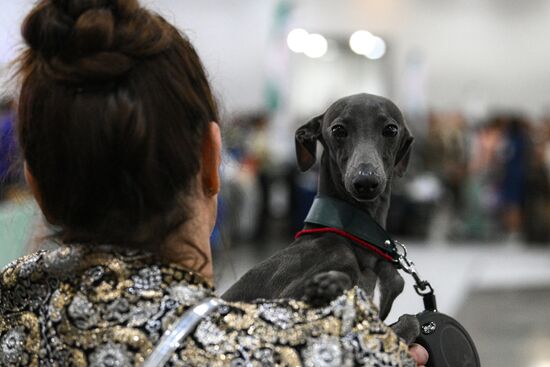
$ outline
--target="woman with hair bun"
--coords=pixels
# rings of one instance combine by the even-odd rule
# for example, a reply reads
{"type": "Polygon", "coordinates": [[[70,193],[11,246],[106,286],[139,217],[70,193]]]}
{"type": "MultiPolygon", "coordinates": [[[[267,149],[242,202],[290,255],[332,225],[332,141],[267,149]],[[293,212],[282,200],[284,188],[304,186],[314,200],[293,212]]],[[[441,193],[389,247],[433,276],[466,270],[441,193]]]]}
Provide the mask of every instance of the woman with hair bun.
{"type": "MultiPolygon", "coordinates": [[[[259,301],[251,303],[227,303],[215,298],[209,237],[215,223],[217,196],[220,189],[219,173],[221,144],[217,107],[200,60],[187,38],[161,17],[141,7],[136,0],[40,0],[26,18],[21,30],[27,47],[19,59],[20,90],[17,131],[25,163],[25,177],[47,221],[56,229],[53,237],[60,245],[56,250],[40,251],[12,262],[0,275],[0,366],[152,366],[350,366],[354,365],[417,366],[406,345],[378,318],[374,306],[361,290],[354,288],[323,309],[315,309],[302,302],[290,300],[259,301]]],[[[411,352],[420,364],[425,363],[425,351],[417,349],[411,352]]]]}

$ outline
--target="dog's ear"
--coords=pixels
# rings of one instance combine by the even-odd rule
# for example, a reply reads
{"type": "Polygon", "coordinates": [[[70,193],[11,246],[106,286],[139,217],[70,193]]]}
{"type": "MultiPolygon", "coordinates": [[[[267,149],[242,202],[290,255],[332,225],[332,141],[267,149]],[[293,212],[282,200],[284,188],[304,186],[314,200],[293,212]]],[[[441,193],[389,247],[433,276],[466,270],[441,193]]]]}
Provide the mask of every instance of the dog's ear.
{"type": "Polygon", "coordinates": [[[295,142],[296,154],[298,165],[301,171],[304,172],[311,168],[314,164],[316,160],[316,155],[317,141],[321,133],[321,123],[324,115],[320,115],[313,118],[299,128],[297,130],[295,134],[295,142]]]}
{"type": "Polygon", "coordinates": [[[408,166],[412,144],[415,138],[411,134],[409,130],[405,124],[404,129],[404,133],[400,141],[400,145],[398,151],[396,155],[394,171],[399,177],[402,177],[406,171],[408,166]]]}

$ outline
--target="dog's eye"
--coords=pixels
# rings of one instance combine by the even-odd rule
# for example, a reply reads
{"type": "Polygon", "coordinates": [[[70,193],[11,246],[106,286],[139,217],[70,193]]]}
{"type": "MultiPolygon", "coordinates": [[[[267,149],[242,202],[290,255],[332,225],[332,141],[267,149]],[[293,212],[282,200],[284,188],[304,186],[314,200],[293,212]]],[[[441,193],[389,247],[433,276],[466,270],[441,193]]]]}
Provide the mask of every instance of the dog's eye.
{"type": "Polygon", "coordinates": [[[348,134],[347,131],[344,126],[340,125],[336,125],[332,127],[331,130],[332,135],[336,138],[343,138],[347,137],[348,134]]]}
{"type": "Polygon", "coordinates": [[[394,137],[396,136],[398,132],[398,128],[397,125],[392,124],[388,124],[390,125],[385,126],[382,132],[383,136],[386,137],[394,137]]]}

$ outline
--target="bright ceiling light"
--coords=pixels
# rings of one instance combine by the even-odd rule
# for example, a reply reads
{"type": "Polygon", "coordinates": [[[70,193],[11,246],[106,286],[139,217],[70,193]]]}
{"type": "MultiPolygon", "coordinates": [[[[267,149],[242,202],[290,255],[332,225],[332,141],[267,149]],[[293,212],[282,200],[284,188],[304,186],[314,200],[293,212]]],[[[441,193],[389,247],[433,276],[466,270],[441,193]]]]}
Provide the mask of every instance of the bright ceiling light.
{"type": "Polygon", "coordinates": [[[373,46],[371,50],[365,54],[366,57],[370,59],[375,60],[381,58],[386,52],[386,44],[384,40],[381,38],[376,36],[374,37],[373,38],[373,46]]]}
{"type": "Polygon", "coordinates": [[[364,30],[360,30],[355,32],[350,36],[349,43],[351,50],[360,55],[366,55],[374,49],[375,45],[375,37],[369,32],[364,30]]]}
{"type": "Polygon", "coordinates": [[[375,36],[369,32],[364,30],[360,30],[355,32],[350,36],[349,43],[350,47],[352,51],[360,55],[366,56],[368,58],[373,60],[381,58],[385,54],[386,50],[386,46],[385,42],[381,37],[375,36]]]}
{"type": "Polygon", "coordinates": [[[287,44],[290,50],[297,53],[301,53],[305,51],[307,40],[309,35],[307,31],[301,28],[297,28],[289,32],[287,39],[287,44]]]}
{"type": "Polygon", "coordinates": [[[327,51],[328,47],[328,43],[326,39],[322,35],[318,34],[310,34],[307,36],[307,40],[304,51],[304,54],[312,58],[318,58],[324,56],[327,51]]]}

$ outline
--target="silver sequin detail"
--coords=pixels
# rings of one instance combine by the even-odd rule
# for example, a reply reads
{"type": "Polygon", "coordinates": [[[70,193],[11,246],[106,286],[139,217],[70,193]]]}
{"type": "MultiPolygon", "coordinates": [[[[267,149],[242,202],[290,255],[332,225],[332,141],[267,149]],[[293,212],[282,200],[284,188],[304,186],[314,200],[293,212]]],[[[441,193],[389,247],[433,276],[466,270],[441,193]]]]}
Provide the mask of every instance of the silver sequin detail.
{"type": "Polygon", "coordinates": [[[21,264],[18,270],[19,270],[19,276],[23,278],[27,278],[34,272],[37,267],[37,260],[41,257],[37,254],[34,254],[29,257],[25,262],[21,264]]]}
{"type": "Polygon", "coordinates": [[[352,331],[353,325],[355,321],[356,315],[356,311],[354,303],[349,300],[345,294],[335,299],[330,303],[329,308],[332,312],[331,313],[335,316],[342,319],[341,330],[341,334],[345,335],[352,331]]]}
{"type": "Polygon", "coordinates": [[[106,320],[113,321],[121,323],[127,320],[129,316],[128,314],[130,307],[128,300],[125,298],[118,298],[108,305],[105,310],[103,315],[106,320]]]}
{"type": "Polygon", "coordinates": [[[77,266],[83,254],[84,250],[83,246],[78,246],[63,246],[54,250],[43,253],[44,268],[48,270],[53,275],[58,275],[64,278],[67,274],[71,274],[77,266]]]}
{"type": "Polygon", "coordinates": [[[255,349],[260,347],[260,341],[256,338],[252,336],[248,335],[244,335],[246,336],[239,336],[238,339],[238,345],[249,350],[255,349]]]}
{"type": "Polygon", "coordinates": [[[205,292],[201,289],[192,286],[186,285],[176,285],[169,288],[169,292],[170,296],[180,304],[185,305],[189,305],[194,304],[205,298],[205,292]]]}
{"type": "Polygon", "coordinates": [[[78,328],[83,329],[88,329],[96,325],[99,320],[99,316],[93,305],[84,295],[77,293],[74,297],[71,303],[68,308],[68,315],[72,318],[73,322],[78,328]]]}
{"type": "Polygon", "coordinates": [[[113,343],[109,343],[101,346],[96,349],[96,351],[91,354],[90,359],[90,367],[122,367],[131,365],[131,359],[127,350],[122,345],[113,343]]]}
{"type": "Polygon", "coordinates": [[[24,332],[22,328],[14,328],[16,329],[9,330],[2,338],[0,342],[0,359],[2,366],[14,365],[14,364],[18,365],[18,363],[21,359],[24,351],[24,344],[25,336],[24,332]]]}
{"type": "Polygon", "coordinates": [[[259,316],[284,330],[294,325],[293,317],[292,313],[289,309],[281,307],[275,306],[272,304],[261,304],[259,308],[259,316]]]}
{"type": "Polygon", "coordinates": [[[355,348],[353,352],[355,355],[356,361],[362,365],[369,366],[374,366],[395,367],[399,366],[404,367],[412,367],[416,366],[416,363],[410,364],[411,359],[405,354],[399,356],[393,353],[393,354],[382,352],[383,348],[381,341],[377,339],[373,339],[367,342],[360,336],[356,336],[353,341],[349,343],[355,348]],[[404,365],[400,363],[404,361],[404,365]]]}
{"type": "Polygon", "coordinates": [[[323,336],[319,338],[309,340],[307,346],[303,351],[304,365],[306,367],[338,367],[343,365],[343,352],[338,338],[331,336],[323,336]]]}
{"type": "Polygon", "coordinates": [[[132,276],[132,280],[134,283],[134,288],[141,291],[154,290],[158,290],[162,282],[162,278],[160,269],[156,266],[152,266],[141,269],[137,275],[132,276]]]}
{"type": "Polygon", "coordinates": [[[207,350],[213,353],[218,353],[222,351],[221,348],[225,341],[226,333],[220,329],[213,323],[209,320],[207,318],[198,325],[194,334],[196,338],[205,348],[207,350]]]}
{"type": "Polygon", "coordinates": [[[136,327],[144,325],[148,321],[153,318],[154,315],[159,311],[159,307],[158,303],[148,302],[139,302],[136,306],[132,306],[129,317],[128,323],[128,327],[136,327]]]}
{"type": "Polygon", "coordinates": [[[255,351],[254,351],[253,355],[255,360],[258,360],[263,367],[274,366],[275,364],[275,360],[273,350],[268,348],[262,348],[255,351]]]}

